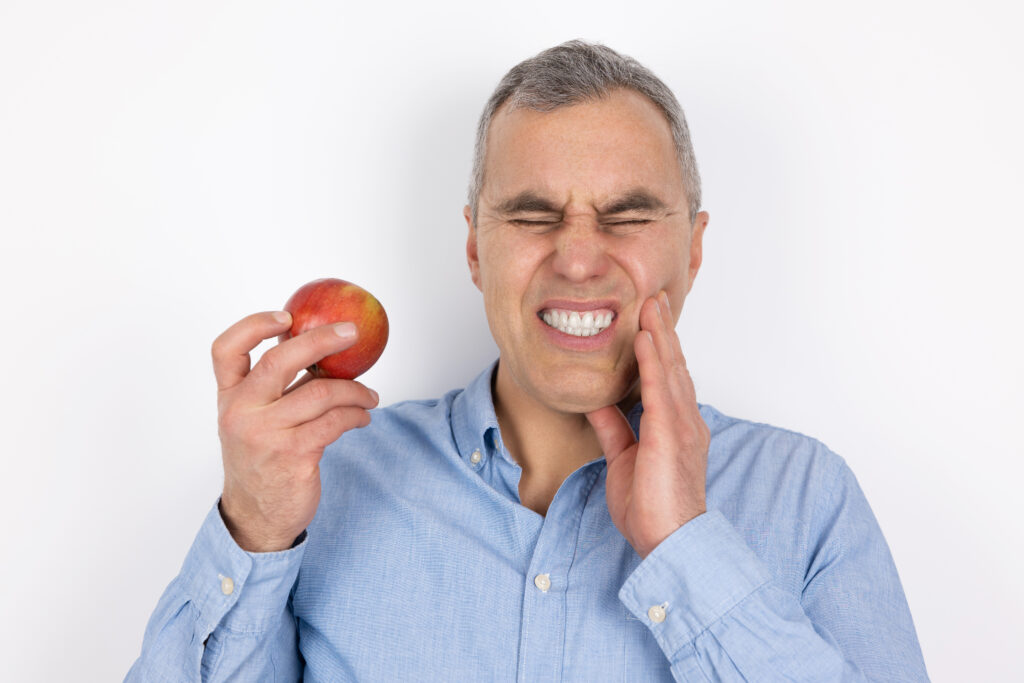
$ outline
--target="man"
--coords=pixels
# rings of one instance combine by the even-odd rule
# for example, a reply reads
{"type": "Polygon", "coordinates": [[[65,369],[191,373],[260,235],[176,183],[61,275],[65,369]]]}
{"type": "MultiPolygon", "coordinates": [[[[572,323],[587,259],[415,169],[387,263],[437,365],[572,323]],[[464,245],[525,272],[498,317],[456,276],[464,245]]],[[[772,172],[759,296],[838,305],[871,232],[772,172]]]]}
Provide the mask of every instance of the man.
{"type": "Polygon", "coordinates": [[[501,82],[481,117],[467,219],[467,260],[501,356],[468,387],[435,401],[405,402],[368,414],[378,397],[359,382],[308,378],[288,387],[301,369],[351,344],[357,331],[349,324],[323,327],[274,347],[250,370],[248,351],[290,327],[286,313],[257,313],[230,327],[213,345],[225,473],[224,493],[206,520],[182,568],[152,616],[131,680],[695,680],[927,680],[912,621],[886,541],[844,460],[805,436],[728,417],[697,401],[674,326],[700,267],[708,214],[700,210],[700,185],[685,119],[669,89],[644,67],[603,47],[573,41],[517,65],[501,82]]]}

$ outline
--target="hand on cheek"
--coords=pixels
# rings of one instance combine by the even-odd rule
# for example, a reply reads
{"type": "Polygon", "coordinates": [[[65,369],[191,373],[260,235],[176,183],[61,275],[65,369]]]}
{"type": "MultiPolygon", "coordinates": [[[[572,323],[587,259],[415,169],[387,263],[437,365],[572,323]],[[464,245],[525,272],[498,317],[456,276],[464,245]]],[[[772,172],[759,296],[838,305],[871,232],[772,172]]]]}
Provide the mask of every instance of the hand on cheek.
{"type": "Polygon", "coordinates": [[[674,326],[667,295],[663,292],[644,302],[640,316],[640,329],[633,343],[639,367],[643,412],[637,441],[625,417],[617,406],[608,406],[586,414],[598,436],[607,461],[607,501],[612,521],[642,558],[683,524],[706,511],[705,497],[707,456],[710,433],[699,412],[694,389],[674,326]]]}

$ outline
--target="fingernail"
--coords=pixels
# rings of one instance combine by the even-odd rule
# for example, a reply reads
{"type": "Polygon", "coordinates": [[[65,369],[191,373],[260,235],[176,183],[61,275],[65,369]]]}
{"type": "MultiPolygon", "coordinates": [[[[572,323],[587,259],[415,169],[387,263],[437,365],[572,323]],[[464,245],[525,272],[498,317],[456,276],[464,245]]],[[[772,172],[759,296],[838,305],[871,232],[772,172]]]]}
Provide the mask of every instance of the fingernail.
{"type": "Polygon", "coordinates": [[[375,402],[379,403],[379,396],[377,392],[373,390],[368,388],[369,393],[371,394],[375,402]]]}
{"type": "Polygon", "coordinates": [[[334,330],[337,335],[342,338],[353,338],[356,334],[356,328],[354,324],[350,322],[344,322],[335,325],[334,330]]]}
{"type": "Polygon", "coordinates": [[[272,314],[276,321],[282,324],[289,323],[291,319],[290,313],[286,311],[279,311],[272,314]]]}

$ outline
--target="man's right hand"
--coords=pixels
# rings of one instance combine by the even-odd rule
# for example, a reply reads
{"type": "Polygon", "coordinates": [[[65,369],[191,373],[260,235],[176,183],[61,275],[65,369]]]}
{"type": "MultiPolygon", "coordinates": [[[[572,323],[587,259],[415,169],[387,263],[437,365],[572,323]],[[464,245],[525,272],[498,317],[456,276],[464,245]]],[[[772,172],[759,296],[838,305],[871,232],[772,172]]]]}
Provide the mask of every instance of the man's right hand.
{"type": "Polygon", "coordinates": [[[323,359],[354,344],[358,334],[351,322],[323,326],[284,341],[266,352],[251,370],[249,353],[262,341],[287,333],[292,323],[288,312],[262,312],[246,317],[223,332],[212,344],[213,365],[218,387],[218,421],[225,475],[220,511],[226,525],[239,547],[256,553],[288,549],[315,516],[321,492],[319,464],[324,448],[346,431],[370,424],[369,410],[378,404],[377,394],[357,381],[305,376],[289,388],[297,373],[323,359]]]}

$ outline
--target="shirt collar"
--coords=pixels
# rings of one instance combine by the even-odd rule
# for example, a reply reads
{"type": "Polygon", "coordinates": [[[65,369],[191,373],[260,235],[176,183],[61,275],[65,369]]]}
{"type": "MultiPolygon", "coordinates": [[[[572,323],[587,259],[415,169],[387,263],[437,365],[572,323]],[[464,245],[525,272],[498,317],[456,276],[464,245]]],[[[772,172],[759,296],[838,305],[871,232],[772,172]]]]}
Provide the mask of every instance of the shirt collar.
{"type": "MultiPolygon", "coordinates": [[[[499,430],[492,394],[492,378],[498,364],[497,358],[486,368],[461,392],[454,399],[451,410],[451,421],[452,429],[460,455],[468,463],[473,464],[471,459],[474,451],[492,448],[499,452],[503,450],[498,446],[499,430]]],[[[626,415],[635,436],[639,436],[639,424],[643,411],[642,402],[638,402],[626,415]]],[[[703,404],[697,403],[703,418],[710,424],[713,410],[703,404]]]]}
{"type": "Polygon", "coordinates": [[[498,423],[491,390],[492,378],[499,360],[495,360],[482,372],[461,392],[453,400],[451,411],[451,422],[453,434],[461,457],[470,464],[473,452],[493,445],[498,431],[498,423]]]}

